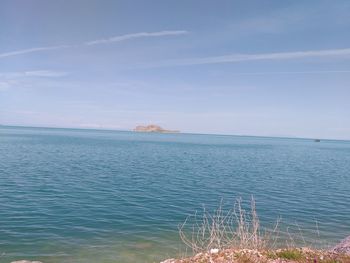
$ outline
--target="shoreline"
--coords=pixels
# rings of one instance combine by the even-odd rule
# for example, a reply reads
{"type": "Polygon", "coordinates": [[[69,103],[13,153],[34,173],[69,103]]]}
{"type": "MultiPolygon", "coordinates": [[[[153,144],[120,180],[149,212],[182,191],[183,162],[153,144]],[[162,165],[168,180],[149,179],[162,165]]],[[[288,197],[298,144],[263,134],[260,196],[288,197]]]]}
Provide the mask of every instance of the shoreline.
{"type": "MultiPolygon", "coordinates": [[[[330,249],[320,249],[308,247],[297,247],[297,246],[285,248],[267,249],[232,248],[222,249],[212,249],[196,253],[192,256],[187,256],[175,258],[170,258],[159,261],[153,261],[151,262],[170,263],[350,263],[350,236],[349,236],[330,249]]],[[[8,262],[12,263],[46,263],[46,261],[31,260],[22,259],[8,262]]]]}
{"type": "Polygon", "coordinates": [[[162,263],[310,263],[350,263],[350,245],[349,243],[346,249],[344,246],[344,251],[340,252],[333,250],[330,251],[313,249],[308,247],[294,248],[287,248],[272,250],[267,249],[263,250],[245,249],[227,249],[223,250],[213,249],[207,252],[202,252],[190,257],[176,259],[172,258],[159,262],[162,263]],[[347,249],[348,253],[345,252],[347,249]]]}

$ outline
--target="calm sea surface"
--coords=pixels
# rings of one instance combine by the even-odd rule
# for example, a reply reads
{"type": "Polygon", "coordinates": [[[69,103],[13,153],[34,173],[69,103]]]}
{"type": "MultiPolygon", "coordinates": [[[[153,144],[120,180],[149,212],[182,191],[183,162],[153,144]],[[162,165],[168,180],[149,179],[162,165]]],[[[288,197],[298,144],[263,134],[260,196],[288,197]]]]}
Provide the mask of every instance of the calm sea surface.
{"type": "Polygon", "coordinates": [[[222,197],[227,207],[239,196],[247,201],[254,194],[262,224],[268,225],[281,215],[283,224],[299,225],[307,241],[315,237],[329,245],[350,234],[350,142],[323,140],[317,143],[309,139],[296,139],[184,134],[150,134],[126,132],[66,129],[22,128],[0,126],[0,262],[23,259],[34,259],[49,263],[72,263],[152,262],[179,254],[180,243],[177,228],[187,215],[202,209],[204,204],[209,210],[217,207],[222,197]]]}

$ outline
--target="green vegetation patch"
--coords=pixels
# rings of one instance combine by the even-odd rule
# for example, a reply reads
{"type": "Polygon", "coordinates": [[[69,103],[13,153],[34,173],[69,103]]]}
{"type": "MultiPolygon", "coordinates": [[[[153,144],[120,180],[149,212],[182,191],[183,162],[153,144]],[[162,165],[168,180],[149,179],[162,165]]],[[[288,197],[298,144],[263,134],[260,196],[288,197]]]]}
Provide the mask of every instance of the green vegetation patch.
{"type": "Polygon", "coordinates": [[[284,250],[276,253],[276,255],[280,258],[291,260],[299,260],[303,259],[303,254],[298,250],[295,249],[291,250],[284,250]]]}

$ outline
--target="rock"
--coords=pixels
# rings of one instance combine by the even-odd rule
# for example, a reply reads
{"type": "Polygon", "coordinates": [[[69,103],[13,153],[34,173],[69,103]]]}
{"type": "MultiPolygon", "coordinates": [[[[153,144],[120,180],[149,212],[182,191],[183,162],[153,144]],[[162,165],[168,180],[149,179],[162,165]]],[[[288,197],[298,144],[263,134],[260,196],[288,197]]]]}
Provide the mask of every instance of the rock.
{"type": "Polygon", "coordinates": [[[43,262],[37,261],[33,261],[25,260],[22,260],[18,261],[14,261],[10,263],[41,263],[43,262]]]}
{"type": "Polygon", "coordinates": [[[161,127],[157,125],[152,125],[154,124],[146,126],[142,126],[140,125],[135,127],[134,131],[139,132],[150,132],[167,133],[178,133],[179,131],[172,130],[168,130],[164,129],[161,127]]]}
{"type": "Polygon", "coordinates": [[[350,255],[350,236],[349,236],[343,240],[337,245],[332,249],[332,252],[339,253],[344,253],[350,255]]]}

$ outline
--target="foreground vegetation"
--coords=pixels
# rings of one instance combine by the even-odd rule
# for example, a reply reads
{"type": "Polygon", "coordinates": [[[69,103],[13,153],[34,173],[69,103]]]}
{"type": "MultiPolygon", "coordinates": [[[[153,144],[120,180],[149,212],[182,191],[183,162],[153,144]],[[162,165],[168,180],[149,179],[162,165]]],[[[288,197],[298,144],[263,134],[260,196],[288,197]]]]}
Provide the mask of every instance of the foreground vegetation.
{"type": "Polygon", "coordinates": [[[199,253],[192,257],[180,259],[169,259],[162,262],[163,263],[235,263],[350,263],[350,255],[336,253],[318,250],[314,250],[307,248],[286,248],[288,249],[264,250],[234,249],[216,250],[210,251],[212,252],[199,253]]]}
{"type": "MultiPolygon", "coordinates": [[[[233,209],[226,211],[222,210],[222,205],[212,213],[210,213],[204,209],[203,214],[199,216],[196,214],[187,218],[185,222],[179,226],[179,231],[182,241],[191,249],[194,256],[177,259],[167,259],[161,263],[165,263],[258,263],[350,263],[350,240],[342,243],[334,249],[326,250],[313,249],[309,247],[298,248],[295,241],[295,237],[287,231],[287,233],[283,233],[279,228],[280,220],[278,219],[271,229],[262,228],[257,214],[254,200],[252,197],[250,211],[247,211],[242,208],[241,199],[238,199],[234,205],[233,209]],[[285,235],[284,243],[281,243],[280,235],[285,235]]],[[[301,230],[299,234],[303,240],[301,230]]]]}

